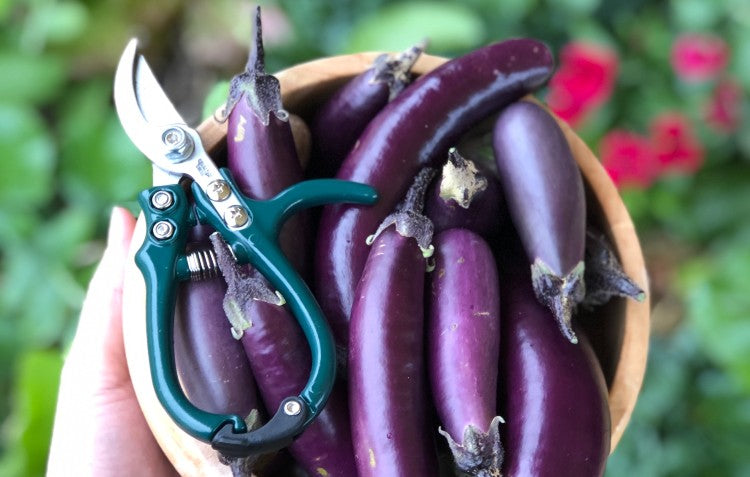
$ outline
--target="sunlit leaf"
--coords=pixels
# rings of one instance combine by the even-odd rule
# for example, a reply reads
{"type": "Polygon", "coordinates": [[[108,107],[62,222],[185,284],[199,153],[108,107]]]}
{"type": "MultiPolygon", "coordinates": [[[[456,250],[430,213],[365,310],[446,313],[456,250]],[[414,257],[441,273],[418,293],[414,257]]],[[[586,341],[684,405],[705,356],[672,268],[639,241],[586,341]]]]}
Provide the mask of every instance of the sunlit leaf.
{"type": "Polygon", "coordinates": [[[0,50],[0,98],[0,102],[20,104],[30,103],[37,104],[46,101],[58,94],[63,86],[66,78],[65,64],[62,59],[46,55],[36,55],[21,53],[16,51],[0,50]]]}
{"type": "Polygon", "coordinates": [[[0,462],[0,470],[11,471],[16,475],[41,476],[45,471],[54,415],[62,361],[60,353],[53,351],[30,351],[22,355],[17,369],[13,397],[13,409],[4,437],[8,448],[2,462],[0,462]]]}
{"type": "Polygon", "coordinates": [[[24,26],[24,40],[31,47],[39,48],[50,42],[64,42],[75,38],[83,32],[87,25],[88,15],[86,8],[81,4],[73,0],[39,3],[31,10],[24,26]]]}
{"type": "Polygon", "coordinates": [[[478,45],[484,37],[484,27],[479,16],[471,10],[458,3],[426,2],[408,2],[388,5],[355,25],[346,47],[348,52],[369,51],[400,51],[426,38],[429,42],[428,51],[439,52],[464,50],[478,45]]]}

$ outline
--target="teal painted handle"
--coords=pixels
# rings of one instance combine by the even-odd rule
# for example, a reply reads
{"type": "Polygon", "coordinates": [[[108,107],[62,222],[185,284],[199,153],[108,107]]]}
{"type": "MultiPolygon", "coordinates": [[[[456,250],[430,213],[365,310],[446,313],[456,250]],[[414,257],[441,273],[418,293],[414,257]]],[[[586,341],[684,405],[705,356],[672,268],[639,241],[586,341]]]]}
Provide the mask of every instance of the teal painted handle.
{"type": "Polygon", "coordinates": [[[246,427],[243,419],[239,416],[208,413],[192,405],[186,397],[178,381],[174,358],[173,343],[174,315],[177,284],[177,261],[179,256],[184,253],[190,222],[188,201],[181,186],[173,185],[149,189],[142,192],[138,199],[146,219],[147,233],[142,246],[136,254],[136,262],[144,277],[146,288],[146,333],[148,354],[153,385],[160,402],[169,415],[180,427],[193,436],[204,441],[210,441],[218,428],[230,423],[237,432],[244,432],[246,427]],[[152,205],[151,198],[156,191],[167,191],[173,196],[173,204],[165,210],[159,210],[152,205]],[[169,223],[175,230],[170,238],[161,241],[153,234],[154,226],[161,222],[169,223]]]}
{"type": "Polygon", "coordinates": [[[308,181],[293,185],[269,201],[256,201],[241,195],[228,170],[223,169],[222,173],[250,217],[250,224],[240,229],[228,228],[200,187],[193,185],[197,219],[214,227],[232,248],[239,262],[253,264],[284,297],[302,329],[310,346],[312,361],[311,375],[299,396],[288,397],[270,421],[259,429],[248,432],[243,419],[238,415],[209,413],[192,405],[184,394],[178,380],[174,361],[173,334],[177,281],[184,277],[184,252],[189,228],[194,224],[185,192],[177,185],[153,188],[143,192],[138,198],[147,221],[148,233],[136,257],[136,261],[144,277],[147,293],[147,345],[154,389],[161,404],[173,420],[189,434],[212,445],[226,455],[243,456],[254,452],[263,453],[288,445],[321,411],[331,392],[335,377],[335,347],[330,329],[312,293],[277,246],[278,231],[285,220],[295,212],[303,208],[338,202],[370,204],[378,199],[375,190],[366,185],[330,179],[308,181]],[[173,204],[162,210],[152,204],[152,196],[158,191],[170,192],[173,204]],[[159,239],[154,232],[155,227],[163,221],[174,229],[169,238],[159,239]],[[291,414],[284,409],[287,403],[299,404],[299,411],[291,414]]]}

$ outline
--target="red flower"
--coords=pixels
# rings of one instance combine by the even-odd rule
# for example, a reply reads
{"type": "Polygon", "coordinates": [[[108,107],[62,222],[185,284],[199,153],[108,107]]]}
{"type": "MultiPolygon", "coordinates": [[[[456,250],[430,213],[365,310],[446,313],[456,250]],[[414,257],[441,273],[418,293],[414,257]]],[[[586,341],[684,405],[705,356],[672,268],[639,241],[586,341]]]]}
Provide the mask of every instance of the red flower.
{"type": "Polygon", "coordinates": [[[627,186],[648,187],[657,175],[656,163],[651,148],[651,143],[648,138],[635,133],[623,130],[613,130],[603,137],[600,146],[600,154],[602,165],[608,173],[613,181],[618,187],[627,186]]]}
{"type": "Polygon", "coordinates": [[[718,82],[714,90],[711,98],[706,108],[704,117],[709,125],[720,132],[729,133],[735,131],[738,127],[741,119],[742,97],[742,90],[737,81],[728,77],[724,77],[718,82]]]}
{"type": "Polygon", "coordinates": [[[700,34],[686,34],[677,38],[673,45],[671,55],[671,62],[675,72],[685,81],[704,81],[715,77],[726,67],[729,57],[729,48],[724,40],[716,36],[700,34]]]}
{"type": "Polygon", "coordinates": [[[615,52],[604,46],[581,42],[568,43],[561,51],[559,68],[549,82],[549,92],[546,101],[550,108],[559,116],[573,125],[584,119],[590,112],[603,103],[611,96],[613,90],[618,68],[618,58],[615,52]]]}
{"type": "Polygon", "coordinates": [[[691,173],[699,169],[704,159],[704,150],[689,121],[684,115],[677,113],[665,113],[655,118],[650,125],[651,146],[660,171],[665,172],[677,171],[691,173]]]}

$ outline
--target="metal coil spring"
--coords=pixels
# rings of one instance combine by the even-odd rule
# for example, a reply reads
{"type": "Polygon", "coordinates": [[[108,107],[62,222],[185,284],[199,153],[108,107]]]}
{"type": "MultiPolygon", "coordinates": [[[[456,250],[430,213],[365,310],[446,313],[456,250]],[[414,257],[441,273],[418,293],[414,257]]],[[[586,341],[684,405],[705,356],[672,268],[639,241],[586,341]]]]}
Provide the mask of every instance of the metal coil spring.
{"type": "Polygon", "coordinates": [[[188,268],[190,272],[190,277],[191,281],[197,281],[210,279],[218,277],[220,272],[215,252],[210,248],[198,249],[186,255],[186,257],[188,268]]]}

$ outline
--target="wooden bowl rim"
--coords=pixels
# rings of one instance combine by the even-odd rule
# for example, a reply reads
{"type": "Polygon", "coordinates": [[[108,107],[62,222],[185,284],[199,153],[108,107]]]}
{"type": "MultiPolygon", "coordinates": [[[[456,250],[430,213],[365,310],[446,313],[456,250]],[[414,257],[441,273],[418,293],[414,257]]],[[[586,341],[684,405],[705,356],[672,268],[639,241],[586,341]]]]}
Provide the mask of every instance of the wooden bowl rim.
{"type": "MultiPolygon", "coordinates": [[[[218,462],[216,454],[209,446],[192,438],[174,424],[159,403],[152,388],[145,348],[145,320],[138,320],[145,309],[145,288],[141,275],[132,269],[127,273],[124,289],[124,316],[133,315],[134,319],[124,320],[124,332],[129,366],[138,398],[146,418],[163,450],[181,475],[209,475],[226,474],[230,469],[218,462]]],[[[650,310],[648,293],[646,300],[639,303],[628,299],[625,304],[625,322],[620,357],[609,391],[609,404],[612,428],[610,450],[614,450],[622,435],[632,414],[645,374],[650,326],[649,314],[650,310]]],[[[632,222],[616,188],[593,153],[567,124],[555,116],[567,139],[584,176],[601,206],[625,270],[644,290],[648,290],[648,281],[641,247],[632,222]]],[[[367,52],[318,59],[291,67],[276,74],[281,84],[285,107],[293,112],[303,103],[307,95],[319,88],[321,83],[340,84],[369,67],[380,52],[367,52]]],[[[222,114],[218,114],[203,121],[198,127],[205,149],[210,152],[219,149],[226,137],[226,123],[216,120],[222,114]]],[[[414,66],[413,73],[422,74],[442,64],[447,59],[423,54],[414,66]]],[[[145,225],[141,215],[133,236],[132,257],[145,235],[145,225]]]]}

